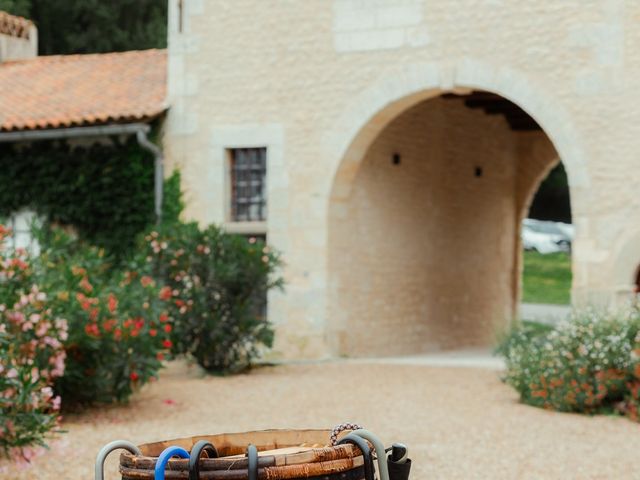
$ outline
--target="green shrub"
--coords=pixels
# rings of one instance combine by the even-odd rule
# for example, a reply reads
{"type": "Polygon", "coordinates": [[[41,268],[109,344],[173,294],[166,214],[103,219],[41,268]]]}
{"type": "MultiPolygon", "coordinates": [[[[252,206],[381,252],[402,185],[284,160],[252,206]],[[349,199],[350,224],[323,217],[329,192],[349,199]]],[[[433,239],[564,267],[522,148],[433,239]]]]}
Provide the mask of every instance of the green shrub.
{"type": "Polygon", "coordinates": [[[276,273],[281,264],[278,254],[260,240],[226,233],[213,226],[201,231],[195,224],[180,224],[158,231],[154,231],[145,237],[146,255],[149,262],[153,264],[157,275],[168,286],[165,293],[172,298],[172,315],[175,319],[173,335],[174,352],[192,355],[201,366],[208,371],[218,373],[233,373],[249,367],[252,361],[259,353],[261,347],[271,347],[273,339],[273,328],[264,315],[267,293],[270,289],[282,287],[283,281],[276,273]]]}
{"type": "Polygon", "coordinates": [[[640,313],[636,310],[623,313],[605,313],[594,311],[575,312],[569,319],[551,327],[541,326],[529,323],[518,326],[506,336],[498,349],[498,353],[505,357],[507,369],[504,380],[517,390],[523,402],[532,405],[561,411],[591,413],[619,412],[637,420],[640,395],[640,313]]]}
{"type": "Polygon", "coordinates": [[[171,324],[166,300],[162,300],[159,295],[160,290],[153,279],[138,269],[126,271],[114,268],[105,257],[104,251],[75,240],[60,229],[54,229],[45,238],[41,237],[42,253],[35,264],[40,283],[52,298],[52,308],[56,315],[66,318],[69,326],[69,336],[65,343],[67,357],[65,374],[56,380],[55,389],[62,397],[65,408],[101,403],[124,402],[139,387],[155,377],[162,365],[162,361],[171,346],[169,335],[171,324]]]}
{"type": "Polygon", "coordinates": [[[3,250],[2,242],[8,231],[0,224],[0,454],[19,460],[23,459],[28,461],[33,452],[32,445],[43,445],[47,436],[58,428],[60,398],[55,396],[51,387],[54,381],[63,374],[65,354],[62,343],[67,337],[67,322],[52,312],[50,301],[34,281],[30,260],[24,253],[3,250]]]}

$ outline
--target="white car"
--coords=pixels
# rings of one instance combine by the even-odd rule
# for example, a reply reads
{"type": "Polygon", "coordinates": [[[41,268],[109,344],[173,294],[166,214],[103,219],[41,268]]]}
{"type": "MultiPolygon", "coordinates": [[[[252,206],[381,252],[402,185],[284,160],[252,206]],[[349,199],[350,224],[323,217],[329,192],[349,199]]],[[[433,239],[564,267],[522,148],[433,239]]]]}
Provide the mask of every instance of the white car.
{"type": "Polygon", "coordinates": [[[532,250],[544,254],[559,252],[570,252],[574,234],[574,226],[560,222],[544,221],[532,219],[524,219],[522,227],[521,236],[524,250],[532,250]]]}

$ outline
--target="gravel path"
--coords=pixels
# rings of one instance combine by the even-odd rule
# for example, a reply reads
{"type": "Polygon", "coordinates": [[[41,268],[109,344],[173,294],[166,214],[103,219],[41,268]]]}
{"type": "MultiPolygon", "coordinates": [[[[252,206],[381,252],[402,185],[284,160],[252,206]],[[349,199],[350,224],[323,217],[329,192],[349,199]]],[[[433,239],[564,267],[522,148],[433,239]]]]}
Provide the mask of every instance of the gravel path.
{"type": "MultiPolygon", "coordinates": [[[[5,471],[0,477],[13,480],[91,480],[95,453],[107,441],[122,438],[139,443],[182,436],[270,428],[326,428],[345,421],[357,422],[378,433],[386,442],[402,441],[408,444],[414,463],[413,479],[607,479],[640,478],[637,459],[640,442],[640,426],[622,418],[581,416],[555,413],[520,405],[513,391],[499,381],[499,374],[492,370],[384,364],[340,363],[270,367],[256,370],[250,374],[227,378],[201,377],[197,370],[178,363],[163,372],[160,381],[144,389],[128,407],[110,408],[67,418],[63,426],[68,432],[53,447],[51,452],[37,459],[33,467],[25,471],[5,471]]],[[[117,479],[115,454],[108,464],[108,480],[117,479]]]]}

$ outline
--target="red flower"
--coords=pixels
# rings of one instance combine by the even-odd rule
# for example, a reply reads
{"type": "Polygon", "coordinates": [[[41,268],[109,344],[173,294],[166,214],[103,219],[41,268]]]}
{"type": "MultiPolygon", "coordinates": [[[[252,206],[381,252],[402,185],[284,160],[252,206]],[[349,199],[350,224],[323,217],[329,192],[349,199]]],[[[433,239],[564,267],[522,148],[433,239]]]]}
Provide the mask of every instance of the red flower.
{"type": "Polygon", "coordinates": [[[108,307],[109,311],[113,314],[117,308],[118,304],[117,298],[111,293],[110,292],[108,299],[108,307]]]}
{"type": "Polygon", "coordinates": [[[137,381],[139,377],[139,375],[135,372],[131,372],[130,377],[131,380],[133,381],[137,381]]]}
{"type": "Polygon", "coordinates": [[[173,343],[169,340],[164,340],[163,342],[163,346],[168,349],[169,348],[171,348],[172,344],[173,343]]]}
{"type": "Polygon", "coordinates": [[[156,357],[158,358],[156,359],[160,361],[164,360],[164,356],[163,353],[159,352],[160,353],[157,353],[156,357]]]}
{"type": "Polygon", "coordinates": [[[150,329],[149,331],[149,335],[152,337],[156,337],[157,335],[157,330],[155,329],[150,329]]]}
{"type": "Polygon", "coordinates": [[[166,324],[164,327],[164,331],[168,333],[171,332],[172,328],[170,324],[166,324]]]}
{"type": "Polygon", "coordinates": [[[29,266],[25,262],[17,258],[13,258],[11,261],[11,266],[15,266],[22,270],[24,270],[29,266]]]}
{"type": "Polygon", "coordinates": [[[159,298],[166,301],[172,298],[172,292],[170,287],[166,286],[160,290],[159,294],[159,298]]]}
{"type": "Polygon", "coordinates": [[[164,322],[168,321],[169,318],[167,314],[166,313],[162,313],[159,318],[160,322],[164,323],[164,322]]]}
{"type": "Polygon", "coordinates": [[[148,276],[143,276],[142,278],[141,276],[140,282],[143,287],[146,287],[154,284],[152,277],[148,276]]]}
{"type": "Polygon", "coordinates": [[[93,286],[90,283],[87,277],[83,277],[79,284],[80,287],[88,293],[89,293],[93,290],[93,286]]]}
{"type": "Polygon", "coordinates": [[[100,301],[96,298],[94,298],[86,297],[83,293],[79,292],[76,295],[76,299],[80,304],[82,309],[88,312],[91,306],[92,305],[97,305],[100,301]]]}
{"type": "Polygon", "coordinates": [[[102,325],[104,330],[107,332],[109,332],[114,328],[117,323],[118,322],[114,319],[111,319],[104,321],[102,325]]]}
{"type": "Polygon", "coordinates": [[[97,324],[93,323],[91,324],[87,324],[85,327],[85,331],[88,335],[92,336],[99,337],[100,332],[98,327],[97,324]]]}

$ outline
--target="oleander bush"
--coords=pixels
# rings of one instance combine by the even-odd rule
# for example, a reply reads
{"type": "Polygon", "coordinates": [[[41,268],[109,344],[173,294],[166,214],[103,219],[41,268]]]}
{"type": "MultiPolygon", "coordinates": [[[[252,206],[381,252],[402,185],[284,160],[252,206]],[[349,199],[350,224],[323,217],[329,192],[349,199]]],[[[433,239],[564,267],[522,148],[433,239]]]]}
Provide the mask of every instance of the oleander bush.
{"type": "Polygon", "coordinates": [[[104,250],[79,241],[61,229],[55,228],[40,237],[41,253],[34,266],[42,288],[49,293],[53,314],[67,319],[69,330],[68,337],[64,343],[67,358],[64,375],[56,379],[55,390],[62,398],[64,408],[74,408],[87,405],[126,402],[134,391],[157,376],[163,360],[172,346],[169,337],[172,325],[166,298],[160,295],[161,287],[134,263],[130,269],[117,268],[105,255],[104,250]]]}
{"type": "Polygon", "coordinates": [[[31,261],[25,251],[9,251],[2,242],[10,232],[0,224],[0,456],[7,456],[19,461],[28,461],[34,452],[33,446],[44,446],[47,438],[59,428],[60,397],[54,394],[52,387],[54,382],[64,374],[65,351],[62,344],[67,338],[67,322],[53,310],[50,299],[35,281],[31,261]]]}
{"type": "Polygon", "coordinates": [[[504,380],[516,390],[525,404],[561,411],[593,414],[598,413],[621,413],[637,421],[639,417],[640,399],[640,312],[635,309],[620,313],[600,312],[595,310],[575,312],[566,320],[552,327],[529,322],[520,324],[507,334],[498,348],[498,353],[505,358],[507,369],[504,380]]]}
{"type": "Polygon", "coordinates": [[[206,371],[219,374],[233,373],[248,368],[263,348],[271,347],[274,335],[273,329],[265,314],[267,291],[283,287],[283,281],[278,272],[281,262],[279,254],[257,238],[228,234],[213,225],[202,230],[195,224],[176,224],[150,232],[144,239],[145,256],[148,263],[153,265],[155,274],[164,283],[163,294],[170,302],[170,313],[175,320],[172,335],[174,353],[191,355],[206,371]]]}

